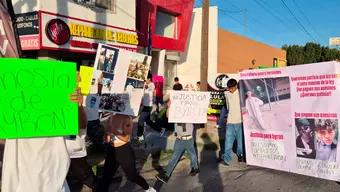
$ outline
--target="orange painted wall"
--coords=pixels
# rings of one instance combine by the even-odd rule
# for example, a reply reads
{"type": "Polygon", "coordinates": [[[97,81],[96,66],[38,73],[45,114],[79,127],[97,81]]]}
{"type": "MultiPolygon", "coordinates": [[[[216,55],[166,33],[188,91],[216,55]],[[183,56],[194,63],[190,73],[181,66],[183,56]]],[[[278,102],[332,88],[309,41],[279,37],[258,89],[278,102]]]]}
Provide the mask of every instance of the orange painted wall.
{"type": "Polygon", "coordinates": [[[226,31],[222,29],[218,29],[218,73],[236,73],[242,70],[252,68],[257,68],[260,66],[272,67],[273,63],[273,58],[277,57],[286,60],[286,53],[284,50],[267,45],[236,34],[231,32],[226,31]],[[251,64],[253,59],[257,60],[256,61],[255,65],[251,64]]]}

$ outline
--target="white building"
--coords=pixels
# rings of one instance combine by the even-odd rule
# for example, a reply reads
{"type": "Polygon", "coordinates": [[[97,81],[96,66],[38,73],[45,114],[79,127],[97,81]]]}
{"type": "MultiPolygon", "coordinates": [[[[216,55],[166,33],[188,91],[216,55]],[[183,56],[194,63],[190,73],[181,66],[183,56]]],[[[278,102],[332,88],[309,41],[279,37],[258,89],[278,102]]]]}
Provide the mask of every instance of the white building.
{"type": "MultiPolygon", "coordinates": [[[[192,23],[187,43],[187,48],[185,52],[180,55],[180,60],[177,66],[177,75],[184,87],[191,84],[195,86],[197,81],[200,81],[200,75],[201,67],[200,69],[201,59],[201,40],[202,32],[201,34],[202,20],[202,8],[195,8],[193,12],[192,23]]],[[[214,84],[215,79],[217,76],[217,70],[218,36],[218,7],[210,7],[209,14],[209,39],[208,75],[207,79],[208,79],[209,84],[214,84]]]]}

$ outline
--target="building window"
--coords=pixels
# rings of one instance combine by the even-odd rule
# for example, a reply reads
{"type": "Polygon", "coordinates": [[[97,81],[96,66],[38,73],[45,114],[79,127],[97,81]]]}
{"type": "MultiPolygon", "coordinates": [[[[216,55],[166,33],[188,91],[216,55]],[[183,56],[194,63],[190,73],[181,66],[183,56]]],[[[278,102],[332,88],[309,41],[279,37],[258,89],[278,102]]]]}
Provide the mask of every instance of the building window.
{"type": "Polygon", "coordinates": [[[156,28],[155,33],[160,36],[176,39],[177,39],[177,17],[174,15],[167,13],[163,11],[157,11],[156,20],[156,28]]]}
{"type": "Polygon", "coordinates": [[[96,9],[103,9],[115,12],[116,10],[116,5],[115,0],[72,0],[78,4],[80,4],[90,8],[96,9]]]}

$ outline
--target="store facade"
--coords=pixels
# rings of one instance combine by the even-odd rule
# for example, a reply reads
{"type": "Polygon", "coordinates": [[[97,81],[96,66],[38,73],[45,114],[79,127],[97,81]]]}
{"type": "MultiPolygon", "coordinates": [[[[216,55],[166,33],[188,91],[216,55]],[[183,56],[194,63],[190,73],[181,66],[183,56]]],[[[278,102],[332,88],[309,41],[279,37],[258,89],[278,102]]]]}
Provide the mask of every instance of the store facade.
{"type": "Polygon", "coordinates": [[[138,51],[139,38],[136,29],[136,24],[135,20],[136,12],[136,7],[135,0],[53,0],[49,1],[39,0],[28,0],[23,2],[19,0],[13,0],[13,5],[17,18],[17,27],[24,56],[28,57],[48,59],[53,59],[77,62],[78,65],[91,65],[95,59],[95,55],[98,43],[104,43],[116,47],[134,51],[138,51]]]}

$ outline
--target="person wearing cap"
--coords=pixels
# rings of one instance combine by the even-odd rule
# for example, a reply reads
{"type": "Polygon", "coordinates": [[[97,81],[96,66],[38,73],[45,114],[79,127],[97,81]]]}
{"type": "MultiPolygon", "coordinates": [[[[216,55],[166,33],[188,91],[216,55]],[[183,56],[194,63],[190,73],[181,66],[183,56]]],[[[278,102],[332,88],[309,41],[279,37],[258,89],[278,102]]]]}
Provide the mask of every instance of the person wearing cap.
{"type": "Polygon", "coordinates": [[[337,120],[323,119],[317,119],[315,125],[316,123],[316,135],[317,139],[316,146],[316,159],[319,160],[330,161],[335,162],[336,160],[337,140],[336,141],[337,125],[337,120]]]}
{"type": "Polygon", "coordinates": [[[299,134],[297,138],[296,137],[297,156],[306,158],[315,159],[316,153],[314,145],[314,126],[311,126],[315,123],[313,119],[296,119],[295,122],[297,130],[299,134]]]}

